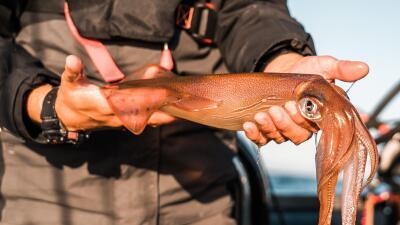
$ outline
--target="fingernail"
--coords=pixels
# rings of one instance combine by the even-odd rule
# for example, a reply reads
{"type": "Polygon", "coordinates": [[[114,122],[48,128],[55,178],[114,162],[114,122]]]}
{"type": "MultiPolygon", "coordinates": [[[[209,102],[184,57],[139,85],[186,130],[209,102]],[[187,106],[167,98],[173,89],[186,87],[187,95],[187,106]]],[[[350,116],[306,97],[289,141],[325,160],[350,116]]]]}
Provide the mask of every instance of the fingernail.
{"type": "Polygon", "coordinates": [[[285,108],[286,108],[290,115],[296,115],[298,110],[297,109],[297,104],[295,102],[291,101],[290,101],[285,104],[285,108]]]}
{"type": "Polygon", "coordinates": [[[77,63],[79,63],[79,59],[75,56],[74,55],[71,55],[67,56],[66,60],[66,64],[70,67],[80,66],[81,65],[77,63]]]}
{"type": "Polygon", "coordinates": [[[263,124],[267,122],[267,114],[263,112],[259,112],[261,113],[257,113],[255,116],[256,123],[257,122],[261,124],[263,124]]]}
{"type": "Polygon", "coordinates": [[[68,55],[66,59],[66,67],[72,72],[77,74],[83,72],[81,71],[82,67],[82,62],[78,57],[73,55],[68,55]]]}
{"type": "Polygon", "coordinates": [[[68,64],[72,63],[72,60],[74,60],[74,56],[72,55],[70,55],[66,57],[66,64],[68,64]]]}
{"type": "Polygon", "coordinates": [[[275,106],[272,106],[269,111],[274,119],[278,121],[281,121],[283,117],[283,115],[280,108],[275,106]]]}
{"type": "Polygon", "coordinates": [[[252,127],[251,123],[247,122],[246,121],[243,125],[244,130],[251,132],[253,132],[253,125],[252,127]]]}
{"type": "Polygon", "coordinates": [[[280,144],[287,141],[286,140],[286,139],[282,137],[276,139],[276,143],[280,144]]]}

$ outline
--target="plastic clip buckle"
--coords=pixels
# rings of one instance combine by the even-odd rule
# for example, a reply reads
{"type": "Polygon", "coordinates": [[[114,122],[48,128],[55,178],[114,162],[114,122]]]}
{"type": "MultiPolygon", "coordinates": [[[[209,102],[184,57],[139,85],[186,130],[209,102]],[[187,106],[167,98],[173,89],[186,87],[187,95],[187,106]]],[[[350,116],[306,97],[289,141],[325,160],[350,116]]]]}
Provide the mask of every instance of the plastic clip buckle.
{"type": "Polygon", "coordinates": [[[198,3],[194,5],[188,5],[182,4],[178,6],[177,11],[176,18],[176,22],[177,26],[183,29],[188,31],[194,38],[204,44],[210,45],[214,43],[214,38],[216,29],[217,19],[217,12],[214,6],[210,3],[198,3]]]}

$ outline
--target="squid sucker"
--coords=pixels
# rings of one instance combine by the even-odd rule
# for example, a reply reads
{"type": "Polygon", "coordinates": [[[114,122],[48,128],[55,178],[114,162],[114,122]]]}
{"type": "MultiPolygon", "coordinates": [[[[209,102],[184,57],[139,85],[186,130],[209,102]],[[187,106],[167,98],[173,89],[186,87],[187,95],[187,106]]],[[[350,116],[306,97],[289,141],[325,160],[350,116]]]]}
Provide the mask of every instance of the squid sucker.
{"type": "Polygon", "coordinates": [[[140,134],[145,128],[151,114],[157,111],[162,111],[183,119],[218,128],[240,131],[245,121],[253,121],[254,115],[260,111],[265,111],[273,105],[282,106],[288,101],[295,101],[301,114],[309,122],[320,129],[322,133],[317,147],[316,158],[316,168],[318,187],[318,197],[320,202],[319,225],[330,225],[334,203],[336,186],[339,174],[343,171],[343,182],[341,198],[342,225],[355,225],[359,198],[362,190],[372,179],[376,171],[378,154],[376,144],[361,119],[357,111],[348,99],[346,93],[336,85],[328,82],[319,75],[272,73],[251,73],[189,76],[177,76],[154,66],[149,65],[147,69],[142,69],[118,83],[102,87],[102,91],[116,115],[120,118],[125,127],[135,134],[140,134]],[[159,70],[161,78],[149,79],[138,79],[137,75],[150,68],[159,70]],[[370,172],[368,178],[364,179],[366,164],[368,157],[370,164],[370,172]]]}

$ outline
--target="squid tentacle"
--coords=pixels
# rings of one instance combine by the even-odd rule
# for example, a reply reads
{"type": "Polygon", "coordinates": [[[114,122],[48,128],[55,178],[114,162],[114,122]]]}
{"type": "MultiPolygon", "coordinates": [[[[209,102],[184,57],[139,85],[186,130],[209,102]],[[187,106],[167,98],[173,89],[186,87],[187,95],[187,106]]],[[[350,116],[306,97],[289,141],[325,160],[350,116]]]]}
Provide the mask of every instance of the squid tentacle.
{"type": "Polygon", "coordinates": [[[358,121],[356,123],[356,136],[362,144],[367,151],[367,153],[370,159],[370,165],[371,169],[367,179],[365,183],[363,184],[362,189],[363,189],[371,182],[374,177],[375,173],[376,174],[378,158],[378,152],[375,144],[370,141],[370,140],[374,140],[373,139],[371,135],[368,131],[363,124],[361,119],[356,112],[356,109],[353,109],[353,113],[355,118],[358,118],[358,121]]]}
{"type": "Polygon", "coordinates": [[[342,215],[342,225],[351,225],[355,224],[356,216],[356,211],[358,206],[358,202],[359,196],[363,188],[362,183],[364,178],[365,168],[367,156],[367,151],[366,147],[360,139],[357,137],[351,147],[352,149],[352,155],[346,164],[343,171],[343,179],[341,207],[342,215]]]}
{"type": "Polygon", "coordinates": [[[342,189],[342,207],[342,225],[354,225],[356,218],[356,212],[358,204],[359,196],[364,187],[371,181],[376,170],[377,158],[377,151],[371,137],[354,108],[348,108],[341,114],[331,114],[326,115],[325,120],[320,122],[320,127],[323,133],[318,146],[316,155],[318,186],[318,196],[321,204],[319,225],[331,225],[331,218],[335,196],[335,190],[338,174],[343,170],[343,177],[344,181],[342,189]],[[368,156],[371,158],[371,172],[367,181],[363,186],[363,182],[365,175],[366,164],[368,156]],[[334,120],[328,119],[333,117],[334,120]]]}
{"type": "Polygon", "coordinates": [[[320,208],[319,217],[319,225],[330,225],[331,223],[332,214],[334,206],[334,200],[336,195],[335,191],[339,173],[334,173],[327,182],[325,187],[321,189],[318,191],[318,195],[320,202],[320,204],[326,206],[320,208]]]}
{"type": "MultiPolygon", "coordinates": [[[[330,154],[334,153],[334,158],[330,164],[330,165],[324,165],[327,171],[324,171],[322,176],[318,176],[319,188],[323,188],[328,181],[336,173],[340,171],[351,156],[351,144],[354,140],[355,136],[353,135],[355,131],[355,122],[348,114],[344,114],[339,117],[344,119],[337,120],[337,115],[331,114],[330,116],[326,115],[325,123],[321,123],[320,127],[323,133],[320,139],[318,146],[317,152],[324,151],[325,155],[324,157],[329,159],[330,154]],[[342,132],[345,128],[346,132],[342,132]]],[[[325,164],[327,163],[326,158],[323,163],[325,164]]]]}

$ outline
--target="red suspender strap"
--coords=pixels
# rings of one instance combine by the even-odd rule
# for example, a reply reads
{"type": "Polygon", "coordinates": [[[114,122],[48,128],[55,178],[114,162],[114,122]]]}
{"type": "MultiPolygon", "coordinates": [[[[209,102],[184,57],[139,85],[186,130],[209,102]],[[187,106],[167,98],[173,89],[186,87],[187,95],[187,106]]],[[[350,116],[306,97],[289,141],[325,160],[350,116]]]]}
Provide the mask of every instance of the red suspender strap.
{"type": "Polygon", "coordinates": [[[80,35],[72,20],[69,10],[67,2],[64,2],[64,10],[66,21],[71,32],[74,37],[85,49],[90,58],[97,69],[105,81],[109,83],[119,81],[125,77],[123,73],[119,69],[112,58],[107,49],[102,43],[98,41],[85,38],[80,35]]]}

